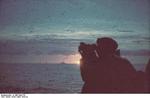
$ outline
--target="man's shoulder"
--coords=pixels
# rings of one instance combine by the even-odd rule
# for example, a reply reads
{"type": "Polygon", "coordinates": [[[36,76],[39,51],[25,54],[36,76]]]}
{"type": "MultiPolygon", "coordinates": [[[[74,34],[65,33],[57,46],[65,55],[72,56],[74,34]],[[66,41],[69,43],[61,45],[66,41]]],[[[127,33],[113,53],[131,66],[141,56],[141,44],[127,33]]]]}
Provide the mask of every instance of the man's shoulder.
{"type": "Polygon", "coordinates": [[[126,69],[128,69],[128,71],[131,70],[129,71],[135,72],[136,71],[130,61],[124,57],[115,57],[116,59],[116,64],[118,65],[125,70],[126,69]]]}
{"type": "Polygon", "coordinates": [[[114,56],[114,59],[117,61],[124,63],[130,63],[130,61],[124,57],[118,56],[114,56]]]}

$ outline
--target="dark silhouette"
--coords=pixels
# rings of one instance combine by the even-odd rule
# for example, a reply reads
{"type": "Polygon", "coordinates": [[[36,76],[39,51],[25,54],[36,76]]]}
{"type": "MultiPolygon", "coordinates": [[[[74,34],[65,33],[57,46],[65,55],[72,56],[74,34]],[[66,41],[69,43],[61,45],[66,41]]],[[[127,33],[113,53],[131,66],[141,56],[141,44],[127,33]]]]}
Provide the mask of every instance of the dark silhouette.
{"type": "MultiPolygon", "coordinates": [[[[139,78],[137,73],[135,69],[134,69],[132,65],[127,59],[123,58],[120,55],[120,51],[116,48],[118,48],[118,45],[116,41],[111,38],[105,37],[103,38],[99,38],[97,39],[97,43],[95,44],[89,45],[91,44],[80,43],[79,50],[80,53],[82,57],[81,61],[81,65],[80,69],[81,73],[81,76],[84,82],[83,88],[82,89],[82,93],[126,93],[141,92],[141,88],[144,89],[143,86],[139,86],[139,83],[143,82],[142,80],[143,79],[139,78]],[[141,82],[137,82],[138,78],[139,79],[142,81],[141,82]]],[[[144,75],[142,74],[140,73],[140,75],[144,75]]]]}
{"type": "Polygon", "coordinates": [[[150,58],[146,67],[146,75],[147,83],[148,91],[150,94],[150,58]]]}
{"type": "Polygon", "coordinates": [[[95,85],[96,78],[96,74],[93,72],[96,68],[98,63],[98,58],[95,52],[96,46],[95,44],[89,45],[91,44],[80,43],[79,49],[80,55],[81,53],[82,59],[80,60],[80,64],[81,66],[80,67],[82,80],[85,82],[82,89],[82,93],[91,92],[91,93],[95,91],[94,89],[97,87],[94,87],[98,85],[95,85]]]}
{"type": "Polygon", "coordinates": [[[135,83],[134,81],[135,85],[134,83],[135,87],[135,91],[133,92],[140,93],[146,93],[147,92],[146,85],[147,87],[146,82],[146,76],[145,72],[141,71],[137,71],[136,78],[135,79],[135,83]]]}

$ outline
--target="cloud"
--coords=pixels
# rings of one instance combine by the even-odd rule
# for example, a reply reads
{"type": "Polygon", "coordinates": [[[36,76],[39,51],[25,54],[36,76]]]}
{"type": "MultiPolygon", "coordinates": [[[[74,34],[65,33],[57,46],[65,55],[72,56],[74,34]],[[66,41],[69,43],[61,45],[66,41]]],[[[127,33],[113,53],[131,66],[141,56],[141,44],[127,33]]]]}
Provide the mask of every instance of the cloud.
{"type": "Polygon", "coordinates": [[[45,39],[41,40],[30,40],[14,41],[16,40],[12,41],[13,40],[9,41],[8,40],[6,41],[0,42],[0,54],[3,55],[5,54],[10,55],[37,55],[46,54],[44,55],[50,54],[48,55],[55,54],[72,54],[77,52],[77,49],[79,42],[78,40],[60,39],[45,39]]]}
{"type": "MultiPolygon", "coordinates": [[[[84,29],[90,30],[91,28],[92,30],[109,29],[115,27],[121,27],[125,26],[121,24],[128,22],[127,23],[127,25],[132,24],[130,23],[135,22],[138,24],[144,23],[148,23],[149,17],[148,0],[112,0],[75,0],[77,1],[71,0],[43,0],[45,1],[37,0],[1,0],[0,23],[0,31],[9,34],[13,32],[14,34],[27,33],[31,31],[34,31],[34,33],[39,33],[39,31],[43,33],[47,33],[48,31],[53,29],[54,31],[61,30],[69,26],[71,26],[73,30],[84,29]],[[36,28],[40,28],[40,30],[38,29],[34,29],[36,28]],[[32,28],[33,30],[30,29],[32,28]]],[[[128,28],[132,25],[129,26],[125,28],[128,28]]],[[[49,32],[52,33],[54,32],[49,32]]]]}
{"type": "MultiPolygon", "coordinates": [[[[150,49],[149,44],[149,0],[0,0],[0,45],[0,55],[9,55],[5,58],[9,58],[14,55],[21,56],[26,56],[26,60],[31,60],[27,57],[30,55],[35,56],[31,59],[35,61],[36,56],[45,55],[67,55],[74,54],[78,52],[78,46],[81,41],[89,43],[94,43],[97,37],[109,36],[114,38],[118,41],[121,48],[125,50],[128,49],[132,51],[125,51],[123,55],[149,55],[149,52],[146,51],[150,49]]],[[[39,60],[43,57],[40,57],[36,60],[39,60]]],[[[51,60],[55,60],[49,56],[51,60]]],[[[16,59],[21,60],[17,57],[16,59]]]]}

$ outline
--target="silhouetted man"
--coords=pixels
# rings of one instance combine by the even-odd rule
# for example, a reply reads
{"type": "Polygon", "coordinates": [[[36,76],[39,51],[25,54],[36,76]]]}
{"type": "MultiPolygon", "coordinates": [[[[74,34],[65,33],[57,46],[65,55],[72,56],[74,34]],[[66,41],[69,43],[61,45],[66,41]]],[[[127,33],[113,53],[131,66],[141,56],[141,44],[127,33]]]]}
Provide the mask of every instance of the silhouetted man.
{"type": "Polygon", "coordinates": [[[98,77],[97,76],[99,83],[99,92],[133,92],[135,90],[134,87],[134,82],[133,80],[136,76],[136,71],[133,67],[131,63],[126,59],[121,57],[117,52],[118,45],[116,41],[111,38],[105,37],[106,38],[101,38],[97,39],[97,51],[99,55],[99,62],[97,70],[97,75],[101,75],[98,77]]]}
{"type": "MultiPolygon", "coordinates": [[[[96,51],[96,57],[91,57],[91,60],[87,59],[85,61],[83,56],[81,60],[83,62],[81,65],[81,75],[85,83],[82,90],[83,93],[111,93],[116,92],[114,93],[122,92],[120,93],[127,92],[133,92],[135,91],[134,86],[134,82],[136,81],[133,81],[136,76],[136,71],[133,67],[129,61],[121,57],[117,51],[118,45],[116,41],[111,38],[106,37],[102,38],[98,38],[97,41],[96,50],[93,51],[96,51]],[[96,60],[93,60],[93,58],[96,58],[96,60]]],[[[88,55],[87,53],[86,56],[88,55]]]]}
{"type": "Polygon", "coordinates": [[[150,58],[146,67],[146,75],[148,87],[148,91],[150,94],[150,58]]]}
{"type": "Polygon", "coordinates": [[[94,72],[98,63],[98,57],[97,57],[95,52],[96,48],[96,45],[95,44],[89,45],[91,44],[80,43],[79,49],[80,55],[81,53],[82,59],[80,61],[80,68],[82,80],[84,81],[84,84],[82,89],[82,93],[94,93],[95,91],[95,89],[97,85],[95,85],[95,83],[97,80],[96,81],[96,76],[95,72],[94,72]]]}

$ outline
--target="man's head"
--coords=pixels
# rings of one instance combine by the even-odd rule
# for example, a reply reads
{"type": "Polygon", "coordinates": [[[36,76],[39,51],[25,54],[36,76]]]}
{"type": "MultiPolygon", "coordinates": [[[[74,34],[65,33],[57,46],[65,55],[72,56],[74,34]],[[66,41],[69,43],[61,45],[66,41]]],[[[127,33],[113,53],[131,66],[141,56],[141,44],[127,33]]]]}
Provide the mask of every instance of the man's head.
{"type": "Polygon", "coordinates": [[[97,49],[99,54],[114,54],[116,51],[118,47],[118,46],[117,42],[113,39],[108,37],[104,37],[102,38],[98,38],[96,44],[97,42],[97,45],[98,49],[97,49]]]}
{"type": "Polygon", "coordinates": [[[83,42],[81,42],[79,48],[79,50],[78,50],[83,58],[86,59],[91,59],[96,57],[95,51],[96,49],[96,45],[94,44],[87,44],[83,42]]]}

